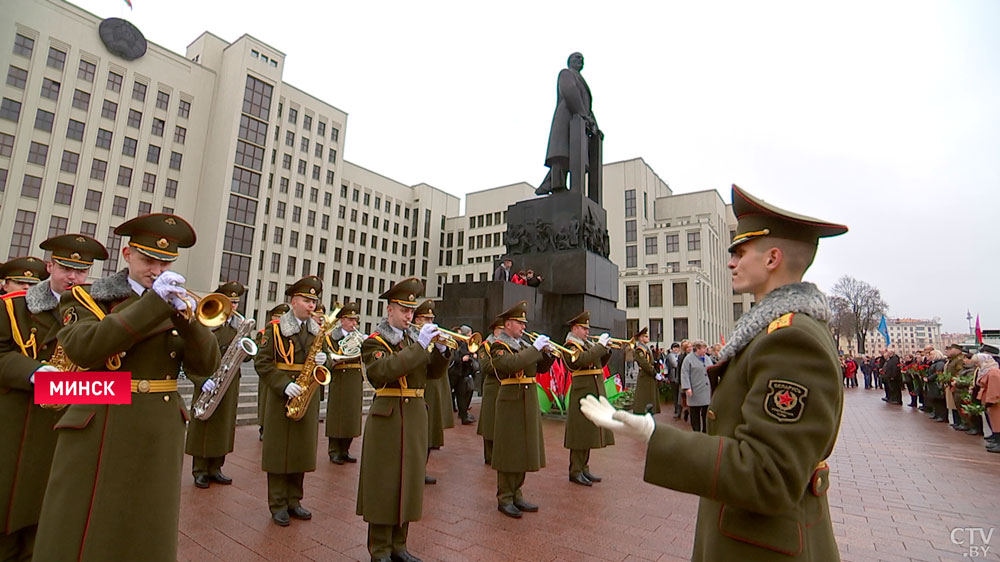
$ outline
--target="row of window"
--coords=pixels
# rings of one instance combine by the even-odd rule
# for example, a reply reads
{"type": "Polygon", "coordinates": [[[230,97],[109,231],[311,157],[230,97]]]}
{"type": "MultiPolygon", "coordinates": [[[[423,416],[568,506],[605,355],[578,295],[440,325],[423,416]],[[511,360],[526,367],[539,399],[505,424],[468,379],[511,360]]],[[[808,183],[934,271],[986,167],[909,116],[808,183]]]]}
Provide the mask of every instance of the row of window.
{"type": "MultiPolygon", "coordinates": [[[[303,114],[302,128],[307,131],[312,131],[313,116],[309,114],[303,114]]],[[[288,113],[288,122],[294,125],[298,125],[298,117],[299,111],[295,108],[289,108],[288,113]]],[[[317,125],[316,132],[319,137],[325,137],[326,133],[326,123],[318,120],[317,125]]],[[[339,141],[339,129],[331,125],[330,130],[330,140],[335,143],[339,141]]],[[[281,118],[283,111],[283,103],[279,103],[278,110],[278,117],[281,118]]]]}
{"type": "MultiPolygon", "coordinates": [[[[688,283],[685,281],[671,283],[672,306],[677,307],[684,306],[688,306],[688,283]]],[[[663,306],[663,284],[657,283],[652,283],[648,285],[648,307],[659,307],[663,306]]],[[[626,301],[626,308],[639,308],[639,285],[625,285],[626,301]]]]}
{"type": "Polygon", "coordinates": [[[469,217],[469,227],[472,228],[505,224],[507,220],[507,211],[497,211],[495,212],[472,216],[469,217]]]}

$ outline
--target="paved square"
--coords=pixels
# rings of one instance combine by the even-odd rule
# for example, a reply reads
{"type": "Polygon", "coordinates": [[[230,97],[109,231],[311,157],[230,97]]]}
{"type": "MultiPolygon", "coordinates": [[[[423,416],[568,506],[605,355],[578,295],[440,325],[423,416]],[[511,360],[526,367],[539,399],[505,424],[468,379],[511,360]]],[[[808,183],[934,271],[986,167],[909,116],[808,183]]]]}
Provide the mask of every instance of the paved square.
{"type": "MultiPolygon", "coordinates": [[[[614,447],[593,451],[590,468],[605,481],[587,489],[567,481],[568,451],[562,448],[563,423],[545,419],[547,468],[526,476],[525,498],[540,505],[541,511],[513,521],[496,511],[495,472],[482,462],[482,442],[472,425],[446,430],[445,447],[432,453],[428,469],[439,483],[425,488],[423,520],[410,525],[409,551],[427,561],[687,561],[692,548],[697,498],[643,483],[644,447],[622,437],[614,447]]],[[[1000,529],[1000,455],[986,453],[982,438],[964,435],[912,408],[886,405],[879,390],[848,389],[840,438],[830,462],[833,476],[828,499],[843,561],[911,561],[1000,560],[1000,532],[994,533],[987,556],[969,558],[969,529],[1000,529]]],[[[367,561],[366,525],[355,512],[359,465],[332,465],[326,457],[326,439],[320,430],[318,471],[306,475],[303,505],[314,513],[312,521],[295,521],[286,529],[272,524],[267,506],[265,474],[260,470],[260,449],[256,426],[239,426],[236,437],[236,451],[227,458],[224,473],[234,478],[234,485],[196,489],[190,477],[190,457],[185,457],[178,558],[195,561],[259,561],[264,560],[367,561]]],[[[686,426],[672,421],[669,407],[657,419],[686,426]]],[[[355,440],[351,453],[360,457],[361,438],[355,440]]],[[[685,470],[682,459],[663,470],[685,470]]],[[[985,546],[977,530],[973,531],[976,546],[985,546]]]]}

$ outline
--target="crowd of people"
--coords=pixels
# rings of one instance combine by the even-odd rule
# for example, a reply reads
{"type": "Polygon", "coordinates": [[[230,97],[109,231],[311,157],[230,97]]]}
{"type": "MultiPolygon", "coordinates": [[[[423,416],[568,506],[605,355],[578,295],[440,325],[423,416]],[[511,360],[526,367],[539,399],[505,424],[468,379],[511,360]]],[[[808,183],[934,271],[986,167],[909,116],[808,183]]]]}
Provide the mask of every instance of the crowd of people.
{"type": "Polygon", "coordinates": [[[535,274],[534,270],[530,269],[526,270],[522,269],[515,271],[512,269],[513,265],[513,260],[506,256],[499,267],[495,270],[493,280],[496,281],[505,281],[517,284],[533,287],[539,287],[544,279],[542,276],[535,274]]]}
{"type": "Polygon", "coordinates": [[[915,354],[904,354],[901,359],[896,350],[884,348],[879,354],[860,356],[845,355],[840,359],[845,388],[858,388],[858,378],[864,378],[864,389],[884,389],[885,395],[882,400],[893,405],[904,405],[904,394],[909,397],[908,406],[924,412],[935,422],[947,422],[956,430],[972,435],[984,435],[988,452],[1000,453],[1000,437],[995,430],[1000,430],[1000,369],[997,364],[998,348],[984,343],[977,352],[967,352],[957,343],[946,347],[943,352],[929,345],[915,354]]]}

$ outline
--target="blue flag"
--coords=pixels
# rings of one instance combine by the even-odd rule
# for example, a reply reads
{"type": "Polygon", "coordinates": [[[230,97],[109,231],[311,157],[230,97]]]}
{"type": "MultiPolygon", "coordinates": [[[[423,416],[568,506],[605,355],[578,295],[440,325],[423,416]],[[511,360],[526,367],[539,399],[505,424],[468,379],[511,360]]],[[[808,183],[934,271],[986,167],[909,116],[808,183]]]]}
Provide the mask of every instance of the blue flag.
{"type": "Polygon", "coordinates": [[[877,329],[879,333],[883,336],[886,342],[886,346],[891,345],[890,337],[888,332],[886,319],[883,314],[877,329]]]}

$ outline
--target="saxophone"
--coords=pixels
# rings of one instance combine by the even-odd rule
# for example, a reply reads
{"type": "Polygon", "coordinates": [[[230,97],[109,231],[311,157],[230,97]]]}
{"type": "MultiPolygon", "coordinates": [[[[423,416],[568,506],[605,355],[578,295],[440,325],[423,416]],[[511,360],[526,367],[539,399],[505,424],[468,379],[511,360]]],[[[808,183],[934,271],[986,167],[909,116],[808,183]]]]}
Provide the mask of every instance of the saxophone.
{"type": "Polygon", "coordinates": [[[320,317],[320,327],[309,349],[302,368],[294,382],[304,390],[299,396],[289,398],[286,403],[286,417],[296,421],[301,420],[305,415],[311,400],[320,385],[328,385],[331,379],[331,373],[325,366],[316,364],[315,357],[321,350],[328,332],[332,330],[336,323],[335,314],[320,317]]]}
{"type": "Polygon", "coordinates": [[[216,383],[216,388],[209,392],[202,391],[198,398],[192,405],[192,412],[195,418],[204,421],[210,418],[220,403],[239,370],[241,364],[247,357],[256,355],[258,350],[256,344],[248,336],[254,328],[255,320],[245,318],[237,312],[232,313],[238,319],[239,324],[235,335],[222,358],[220,366],[210,378],[216,383]]]}
{"type": "MultiPolygon", "coordinates": [[[[42,363],[56,368],[62,372],[73,372],[82,370],[77,365],[72,362],[66,353],[61,343],[57,342],[57,346],[49,360],[42,363]]],[[[61,410],[67,407],[67,404],[39,404],[43,409],[61,410]]]]}

